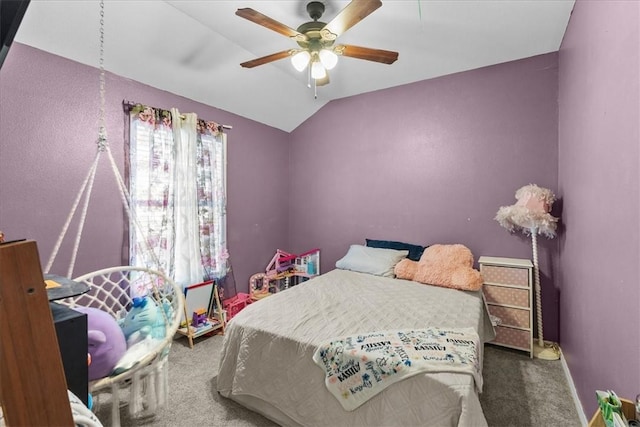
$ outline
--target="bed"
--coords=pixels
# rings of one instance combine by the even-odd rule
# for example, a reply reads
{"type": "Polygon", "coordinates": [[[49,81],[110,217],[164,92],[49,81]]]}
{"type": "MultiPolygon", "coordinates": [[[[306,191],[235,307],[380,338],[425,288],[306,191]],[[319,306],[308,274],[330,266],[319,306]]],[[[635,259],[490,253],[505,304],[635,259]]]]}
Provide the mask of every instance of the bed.
{"type": "MultiPolygon", "coordinates": [[[[464,291],[422,284],[417,282],[340,269],[336,269],[250,305],[233,318],[226,330],[217,380],[217,389],[220,394],[262,414],[281,425],[330,426],[391,426],[395,425],[448,426],[487,426],[473,376],[467,374],[438,372],[419,374],[393,384],[352,411],[346,411],[325,386],[325,372],[311,359],[320,344],[335,337],[374,331],[435,326],[450,328],[474,328],[482,344],[494,338],[494,332],[480,292],[464,291]]],[[[479,354],[481,366],[483,344],[479,354]]]]}

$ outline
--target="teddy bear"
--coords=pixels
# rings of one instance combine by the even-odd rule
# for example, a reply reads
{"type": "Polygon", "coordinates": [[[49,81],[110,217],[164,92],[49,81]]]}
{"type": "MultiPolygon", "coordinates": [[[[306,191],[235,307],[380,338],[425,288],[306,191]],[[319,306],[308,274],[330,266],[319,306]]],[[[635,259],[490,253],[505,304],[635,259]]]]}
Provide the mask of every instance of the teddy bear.
{"type": "Polygon", "coordinates": [[[472,253],[467,247],[461,244],[437,244],[427,247],[418,262],[405,258],[395,265],[394,271],[397,278],[416,281],[421,283],[470,291],[476,291],[480,289],[483,282],[480,272],[473,268],[474,260],[472,253]]]}

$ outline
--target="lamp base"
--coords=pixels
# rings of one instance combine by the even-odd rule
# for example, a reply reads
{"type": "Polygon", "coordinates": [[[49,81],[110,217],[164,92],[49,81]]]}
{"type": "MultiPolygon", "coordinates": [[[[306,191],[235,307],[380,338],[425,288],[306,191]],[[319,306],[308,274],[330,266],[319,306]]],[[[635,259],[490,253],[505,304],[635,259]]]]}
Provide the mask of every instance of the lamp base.
{"type": "Polygon", "coordinates": [[[533,357],[545,360],[558,360],[560,357],[560,351],[558,345],[555,343],[545,341],[544,346],[540,346],[538,341],[536,339],[533,346],[533,357]]]}

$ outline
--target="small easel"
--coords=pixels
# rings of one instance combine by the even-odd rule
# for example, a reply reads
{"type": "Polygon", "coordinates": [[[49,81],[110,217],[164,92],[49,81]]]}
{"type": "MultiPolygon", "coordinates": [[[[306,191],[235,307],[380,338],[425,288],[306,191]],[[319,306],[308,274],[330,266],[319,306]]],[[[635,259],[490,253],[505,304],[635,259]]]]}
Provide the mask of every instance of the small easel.
{"type": "Polygon", "coordinates": [[[187,304],[184,304],[184,320],[185,326],[178,328],[177,333],[188,337],[190,348],[193,348],[193,340],[198,337],[221,329],[224,336],[226,325],[226,321],[222,309],[222,305],[219,297],[217,281],[213,281],[213,288],[212,295],[207,312],[207,321],[209,322],[208,326],[197,329],[191,325],[192,315],[188,313],[187,304]],[[218,317],[213,316],[214,306],[218,308],[218,317]]]}

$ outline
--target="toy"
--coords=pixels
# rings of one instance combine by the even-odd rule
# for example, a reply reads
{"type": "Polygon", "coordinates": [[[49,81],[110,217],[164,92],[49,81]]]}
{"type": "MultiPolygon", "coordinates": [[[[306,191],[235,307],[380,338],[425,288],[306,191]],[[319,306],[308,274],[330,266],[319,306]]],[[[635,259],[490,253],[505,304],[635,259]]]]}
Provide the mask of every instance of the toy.
{"type": "Polygon", "coordinates": [[[296,255],[291,254],[281,250],[277,249],[276,253],[266,268],[266,272],[272,271],[275,273],[280,273],[292,269],[296,258],[296,255]]]}
{"type": "Polygon", "coordinates": [[[109,314],[99,309],[90,307],[74,307],[75,310],[87,315],[88,337],[88,350],[91,362],[88,367],[88,376],[90,381],[103,378],[109,376],[116,365],[125,352],[127,347],[124,335],[116,320],[109,314]]]}
{"type": "Polygon", "coordinates": [[[195,327],[193,328],[197,328],[200,326],[205,324],[207,320],[207,316],[206,311],[203,307],[194,311],[192,317],[192,321],[191,326],[195,327]]]}
{"type": "MultiPolygon", "coordinates": [[[[140,298],[133,298],[133,305],[131,309],[124,318],[119,321],[127,343],[129,347],[149,337],[157,339],[164,339],[166,332],[166,320],[161,308],[150,297],[142,297],[140,298]]],[[[171,318],[170,313],[166,313],[166,318],[171,318]]],[[[167,309],[165,306],[165,313],[167,309]]]]}
{"type": "Polygon", "coordinates": [[[245,293],[238,293],[237,295],[224,301],[223,304],[224,310],[228,311],[227,312],[227,321],[230,320],[238,313],[248,305],[253,302],[249,294],[245,293]]]}
{"type": "Polygon", "coordinates": [[[419,261],[414,261],[407,259],[401,260],[395,267],[394,271],[397,278],[412,280],[422,283],[464,290],[478,291],[483,283],[480,272],[473,268],[473,256],[471,252],[466,246],[459,244],[446,245],[442,244],[437,244],[429,247],[425,250],[419,261]]]}
{"type": "Polygon", "coordinates": [[[319,257],[320,249],[313,249],[297,256],[295,260],[295,268],[296,272],[313,276],[318,274],[319,266],[319,257]]]}
{"type": "Polygon", "coordinates": [[[287,288],[318,274],[320,263],[319,259],[320,249],[314,249],[299,255],[291,254],[281,250],[277,249],[276,253],[267,266],[264,273],[257,273],[251,276],[249,280],[250,297],[252,301],[256,301],[279,291],[287,288]],[[294,277],[293,281],[289,280],[294,277]]]}
{"type": "Polygon", "coordinates": [[[115,366],[111,375],[118,375],[135,367],[145,356],[149,354],[155,345],[157,345],[157,340],[153,339],[149,334],[146,337],[130,345],[115,366]]]}

